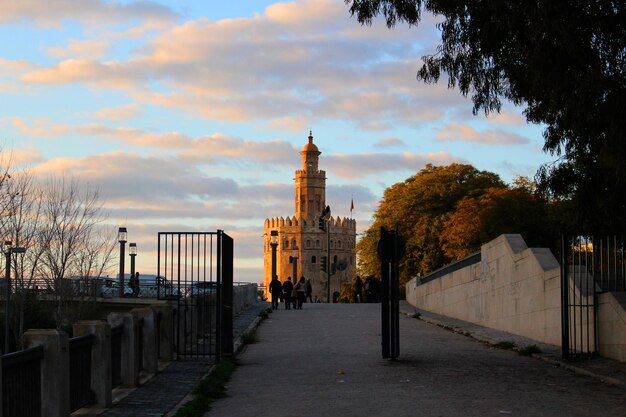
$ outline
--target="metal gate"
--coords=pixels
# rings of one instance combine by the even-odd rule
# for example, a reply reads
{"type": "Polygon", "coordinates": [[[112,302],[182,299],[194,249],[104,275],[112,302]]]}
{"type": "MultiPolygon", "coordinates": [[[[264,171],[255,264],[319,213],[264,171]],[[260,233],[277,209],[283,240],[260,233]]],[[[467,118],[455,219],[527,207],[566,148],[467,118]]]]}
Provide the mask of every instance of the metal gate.
{"type": "Polygon", "coordinates": [[[626,273],[624,259],[624,236],[618,236],[562,235],[561,264],[561,298],[562,330],[562,354],[564,358],[579,356],[596,353],[598,344],[597,323],[597,294],[602,292],[626,290],[626,273]]]}
{"type": "Polygon", "coordinates": [[[177,359],[212,356],[218,361],[221,355],[233,354],[232,331],[233,239],[220,230],[213,232],[158,232],[158,258],[157,275],[163,279],[157,295],[161,299],[170,299],[174,308],[174,345],[177,359]]]}

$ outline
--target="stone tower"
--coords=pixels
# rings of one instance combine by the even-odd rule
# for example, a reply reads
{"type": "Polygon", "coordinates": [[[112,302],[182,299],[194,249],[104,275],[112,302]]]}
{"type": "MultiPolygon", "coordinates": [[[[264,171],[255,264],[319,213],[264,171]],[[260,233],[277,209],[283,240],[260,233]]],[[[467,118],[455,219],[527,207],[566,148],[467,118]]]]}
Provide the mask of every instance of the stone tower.
{"type": "Polygon", "coordinates": [[[276,257],[276,274],[282,283],[290,276],[293,282],[295,272],[298,278],[302,276],[311,280],[314,295],[323,301],[327,301],[328,278],[325,272],[320,270],[322,257],[327,257],[330,250],[330,265],[334,272],[330,277],[330,290],[331,298],[340,291],[340,286],[351,282],[354,276],[355,266],[356,221],[351,219],[329,216],[329,233],[319,229],[318,219],[327,204],[325,194],[326,180],[325,171],[319,169],[319,157],[321,153],[313,141],[311,132],[306,143],[301,151],[302,167],[295,172],[295,186],[294,195],[295,211],[293,216],[266,219],[264,225],[264,283],[267,289],[271,280],[272,270],[272,250],[271,239],[272,233],[277,234],[276,257]]]}

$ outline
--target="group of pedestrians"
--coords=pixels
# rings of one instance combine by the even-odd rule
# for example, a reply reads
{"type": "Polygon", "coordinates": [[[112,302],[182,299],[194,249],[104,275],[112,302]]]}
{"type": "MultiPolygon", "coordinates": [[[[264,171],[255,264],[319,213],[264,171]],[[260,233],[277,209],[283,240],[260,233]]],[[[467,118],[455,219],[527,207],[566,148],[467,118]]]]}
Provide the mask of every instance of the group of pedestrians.
{"type": "Polygon", "coordinates": [[[307,298],[312,303],[312,286],[310,280],[306,280],[304,276],[301,276],[299,280],[294,284],[289,276],[286,281],[282,283],[279,281],[277,276],[274,276],[269,286],[269,292],[271,293],[272,307],[273,310],[277,310],[279,306],[279,303],[284,301],[286,310],[290,310],[292,306],[296,309],[302,310],[302,305],[306,302],[307,298]]]}

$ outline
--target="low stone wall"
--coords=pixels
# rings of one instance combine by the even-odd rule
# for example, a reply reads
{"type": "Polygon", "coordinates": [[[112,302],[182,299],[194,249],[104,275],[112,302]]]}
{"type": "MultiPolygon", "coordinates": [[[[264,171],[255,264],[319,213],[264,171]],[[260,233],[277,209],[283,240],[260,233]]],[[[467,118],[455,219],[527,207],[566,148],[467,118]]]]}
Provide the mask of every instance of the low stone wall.
{"type": "Polygon", "coordinates": [[[603,293],[598,295],[598,351],[601,356],[608,357],[622,362],[626,362],[626,292],[616,292],[614,293],[603,293]]]}
{"type": "Polygon", "coordinates": [[[421,285],[419,277],[406,283],[406,298],[409,303],[417,308],[530,338],[539,342],[560,345],[561,341],[560,302],[560,266],[550,251],[544,248],[528,248],[520,234],[504,234],[481,247],[481,261],[457,270],[421,285]]]}
{"type": "Polygon", "coordinates": [[[233,293],[234,315],[237,315],[248,307],[257,302],[257,285],[252,283],[234,283],[233,289],[233,293]]]}

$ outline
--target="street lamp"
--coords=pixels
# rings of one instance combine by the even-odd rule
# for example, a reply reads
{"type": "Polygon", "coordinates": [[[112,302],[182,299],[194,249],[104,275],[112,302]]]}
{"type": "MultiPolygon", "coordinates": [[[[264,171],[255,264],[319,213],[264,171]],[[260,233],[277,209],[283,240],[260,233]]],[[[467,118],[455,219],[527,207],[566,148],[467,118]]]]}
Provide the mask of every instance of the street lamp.
{"type": "Polygon", "coordinates": [[[125,257],[125,244],[127,240],[127,227],[120,227],[118,231],[118,241],[120,244],[120,251],[119,274],[118,282],[119,284],[119,297],[124,297],[124,279],[125,263],[124,265],[125,257]]]}
{"type": "Polygon", "coordinates": [[[294,283],[297,282],[298,277],[297,279],[298,269],[297,262],[299,257],[297,256],[298,252],[297,253],[298,249],[297,245],[296,247],[291,248],[296,251],[296,255],[294,256],[290,256],[290,262],[294,263],[293,264],[293,277],[294,283]]]}
{"type": "Polygon", "coordinates": [[[270,247],[271,245],[272,251],[272,271],[271,280],[273,280],[276,275],[276,271],[277,267],[276,263],[277,261],[276,256],[277,258],[276,252],[278,244],[278,231],[274,230],[272,230],[270,234],[271,238],[270,247]]]}
{"type": "Polygon", "coordinates": [[[134,276],[135,272],[135,258],[137,255],[137,247],[136,243],[129,243],[129,255],[131,260],[130,271],[131,277],[134,276]]]}
{"type": "Polygon", "coordinates": [[[3,251],[5,255],[6,259],[6,267],[5,271],[6,285],[6,294],[5,317],[5,342],[4,353],[10,353],[9,334],[10,336],[9,325],[10,308],[11,286],[10,270],[11,266],[11,255],[18,253],[25,253],[26,249],[22,247],[14,247],[12,241],[6,240],[3,245],[3,251]]]}

